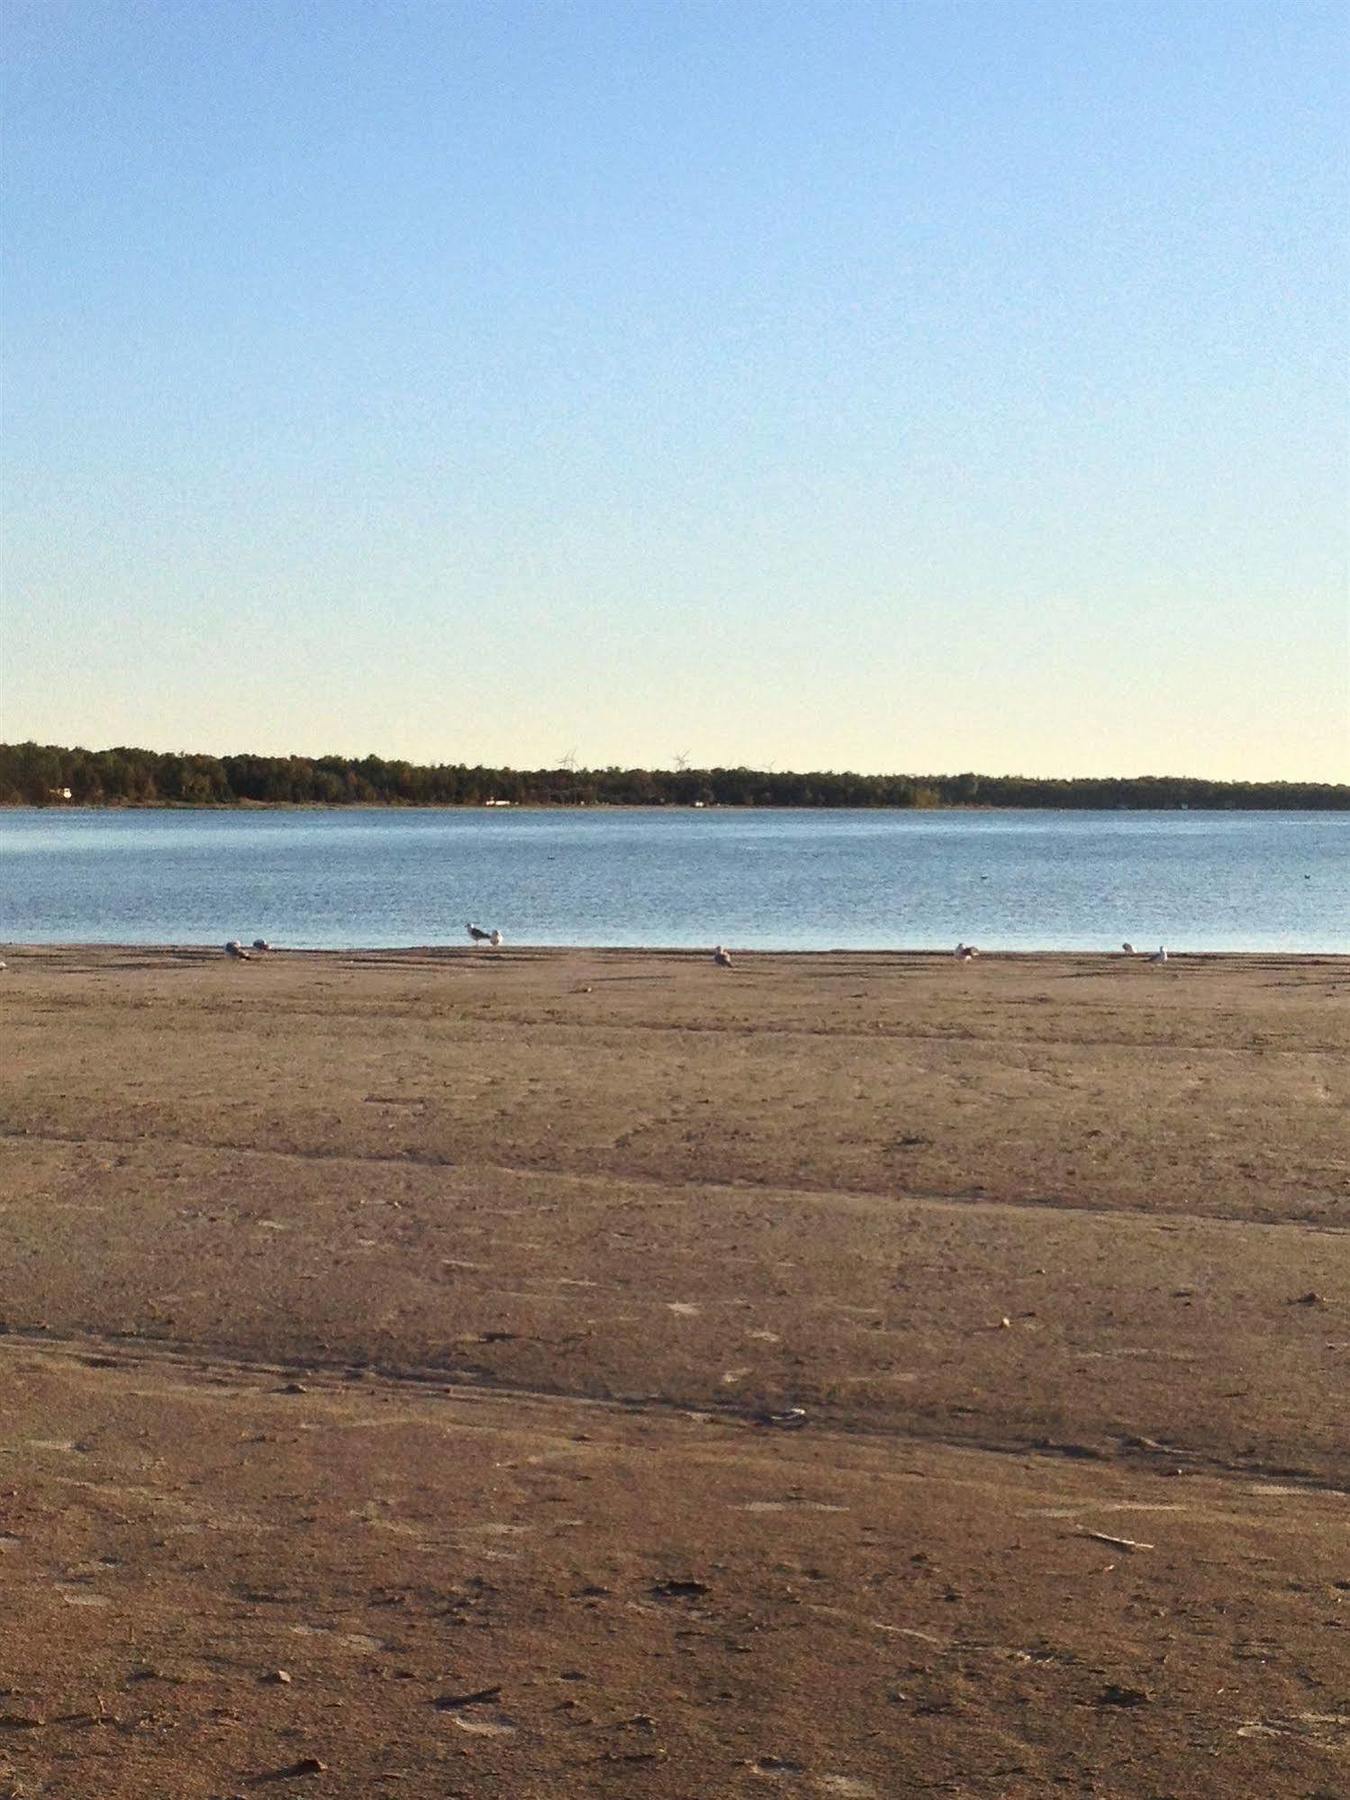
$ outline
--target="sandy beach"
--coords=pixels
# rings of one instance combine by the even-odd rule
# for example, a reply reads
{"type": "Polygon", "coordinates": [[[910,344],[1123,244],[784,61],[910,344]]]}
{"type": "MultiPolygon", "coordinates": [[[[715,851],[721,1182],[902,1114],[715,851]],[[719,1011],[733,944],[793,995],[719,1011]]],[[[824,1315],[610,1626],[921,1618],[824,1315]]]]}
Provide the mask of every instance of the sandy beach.
{"type": "Polygon", "coordinates": [[[890,1796],[1337,1797],[1350,1787],[1350,1237],[1350,960],[1312,957],[952,957],[915,954],[708,956],[644,951],[276,953],[232,964],[217,951],[61,948],[6,952],[0,1147],[0,1795],[19,1800],[219,1800],[258,1793],[356,1800],[890,1796]]]}

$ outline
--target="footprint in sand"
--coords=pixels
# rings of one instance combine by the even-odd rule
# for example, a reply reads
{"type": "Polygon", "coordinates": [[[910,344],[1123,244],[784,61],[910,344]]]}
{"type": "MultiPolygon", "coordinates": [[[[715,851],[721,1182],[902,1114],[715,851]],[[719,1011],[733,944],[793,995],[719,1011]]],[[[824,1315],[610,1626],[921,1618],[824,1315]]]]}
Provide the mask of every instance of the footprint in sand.
{"type": "Polygon", "coordinates": [[[700,1313],[700,1307],[692,1303],[678,1301],[665,1303],[668,1309],[678,1316],[684,1317],[695,1316],[700,1313]]]}

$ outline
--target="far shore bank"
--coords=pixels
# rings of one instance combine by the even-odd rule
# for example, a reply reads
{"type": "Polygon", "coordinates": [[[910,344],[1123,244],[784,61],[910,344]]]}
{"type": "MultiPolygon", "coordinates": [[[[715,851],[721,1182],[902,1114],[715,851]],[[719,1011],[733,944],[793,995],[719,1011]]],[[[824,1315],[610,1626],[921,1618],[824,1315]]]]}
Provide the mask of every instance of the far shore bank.
{"type": "Polygon", "coordinates": [[[1210,805],[1153,801],[1100,803],[1021,800],[1016,802],[921,801],[912,803],[772,801],[768,800],[720,801],[620,801],[616,800],[434,801],[364,800],[350,801],[272,801],[243,799],[215,802],[169,800],[35,803],[19,800],[0,800],[0,815],[19,812],[58,816],[85,813],[198,813],[214,815],[245,813],[453,812],[493,811],[562,813],[571,812],[826,812],[956,814],[1035,812],[1246,814],[1317,814],[1350,811],[1350,791],[1323,804],[1278,803],[1210,805]]]}

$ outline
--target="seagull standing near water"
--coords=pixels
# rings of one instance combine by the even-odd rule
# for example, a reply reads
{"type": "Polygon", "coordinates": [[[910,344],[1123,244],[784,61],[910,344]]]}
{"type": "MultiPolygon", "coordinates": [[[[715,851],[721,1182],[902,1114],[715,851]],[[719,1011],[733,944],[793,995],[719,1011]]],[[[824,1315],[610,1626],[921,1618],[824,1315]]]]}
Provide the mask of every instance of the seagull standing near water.
{"type": "Polygon", "coordinates": [[[716,965],[728,968],[732,966],[732,957],[725,947],[719,945],[714,949],[713,958],[716,965]]]}
{"type": "Polygon", "coordinates": [[[236,960],[251,960],[252,953],[244,949],[239,940],[230,940],[224,946],[224,952],[227,957],[236,960]]]}
{"type": "Polygon", "coordinates": [[[1164,946],[1160,945],[1155,953],[1151,954],[1148,960],[1152,963],[1157,964],[1165,964],[1168,960],[1168,952],[1164,946]]]}
{"type": "Polygon", "coordinates": [[[476,944],[490,941],[491,933],[475,924],[470,922],[466,927],[469,938],[476,944]]]}

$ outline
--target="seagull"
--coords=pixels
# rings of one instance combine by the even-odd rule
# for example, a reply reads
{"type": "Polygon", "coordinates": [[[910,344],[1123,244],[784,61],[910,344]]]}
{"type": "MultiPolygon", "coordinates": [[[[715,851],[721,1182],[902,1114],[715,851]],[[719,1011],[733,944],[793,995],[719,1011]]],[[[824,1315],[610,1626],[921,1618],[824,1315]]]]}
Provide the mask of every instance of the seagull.
{"type": "Polygon", "coordinates": [[[227,957],[237,960],[251,960],[252,953],[244,949],[238,940],[230,940],[224,946],[224,952],[227,957]]]}
{"type": "Polygon", "coordinates": [[[270,951],[272,947],[269,941],[262,938],[254,938],[252,945],[252,949],[256,951],[265,952],[270,951]]]}
{"type": "Polygon", "coordinates": [[[1122,944],[1121,948],[1123,952],[1128,955],[1134,955],[1135,951],[1133,945],[1127,941],[1122,944]]]}
{"type": "Polygon", "coordinates": [[[488,936],[488,942],[493,947],[500,947],[504,942],[504,938],[502,932],[498,929],[494,928],[488,936]]]}
{"type": "Polygon", "coordinates": [[[475,944],[490,941],[491,933],[472,923],[468,923],[466,928],[470,938],[475,944]]]}
{"type": "Polygon", "coordinates": [[[1152,963],[1159,964],[1166,963],[1168,959],[1168,953],[1164,946],[1160,945],[1156,953],[1151,954],[1148,959],[1152,963]]]}
{"type": "Polygon", "coordinates": [[[731,954],[721,945],[714,948],[713,959],[716,965],[723,967],[732,967],[732,961],[731,954]]]}
{"type": "Polygon", "coordinates": [[[979,953],[975,946],[960,942],[953,953],[957,959],[964,962],[975,959],[979,953]]]}

